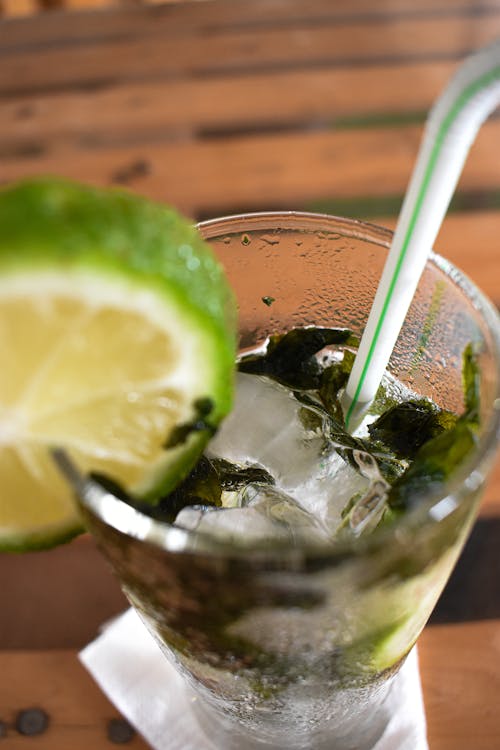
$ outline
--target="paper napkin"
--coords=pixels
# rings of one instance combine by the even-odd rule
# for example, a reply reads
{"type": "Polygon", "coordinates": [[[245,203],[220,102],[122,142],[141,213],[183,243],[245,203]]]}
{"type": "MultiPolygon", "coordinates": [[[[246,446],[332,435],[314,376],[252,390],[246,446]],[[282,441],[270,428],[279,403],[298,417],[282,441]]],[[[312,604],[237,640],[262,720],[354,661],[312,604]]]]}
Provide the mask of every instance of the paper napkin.
{"type": "MultiPolygon", "coordinates": [[[[193,718],[192,705],[198,698],[161,653],[158,646],[134,611],[130,609],[104,627],[102,634],[79,653],[79,658],[114,705],[155,750],[222,750],[210,741],[193,718]]],[[[390,694],[392,718],[382,738],[376,744],[372,750],[428,750],[425,716],[416,649],[413,649],[396,678],[397,682],[390,694]]]]}

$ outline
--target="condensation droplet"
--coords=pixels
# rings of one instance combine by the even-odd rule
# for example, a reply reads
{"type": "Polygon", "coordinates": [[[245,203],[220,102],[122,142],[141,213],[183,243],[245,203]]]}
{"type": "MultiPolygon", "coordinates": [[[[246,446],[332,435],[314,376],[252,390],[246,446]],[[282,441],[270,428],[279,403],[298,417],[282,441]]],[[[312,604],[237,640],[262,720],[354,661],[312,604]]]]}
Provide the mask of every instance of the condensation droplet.
{"type": "Polygon", "coordinates": [[[274,235],[261,235],[261,240],[267,244],[272,245],[276,245],[280,243],[280,239],[278,236],[274,235]]]}

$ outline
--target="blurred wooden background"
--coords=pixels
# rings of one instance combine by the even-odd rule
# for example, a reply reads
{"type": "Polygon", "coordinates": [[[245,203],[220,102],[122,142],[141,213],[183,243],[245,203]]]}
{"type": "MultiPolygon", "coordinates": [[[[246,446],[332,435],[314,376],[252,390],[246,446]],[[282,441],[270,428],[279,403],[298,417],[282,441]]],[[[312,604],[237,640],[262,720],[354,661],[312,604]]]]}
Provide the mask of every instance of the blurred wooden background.
{"type": "MultiPolygon", "coordinates": [[[[57,173],[101,184],[121,184],[158,199],[170,202],[197,219],[236,211],[278,208],[320,210],[393,224],[418,148],[425,114],[462,57],[500,33],[500,4],[479,0],[420,0],[416,9],[412,0],[254,0],[250,3],[227,0],[159,4],[121,2],[111,6],[101,0],[97,11],[51,9],[20,18],[6,16],[0,27],[0,182],[5,182],[28,174],[57,173]]],[[[496,267],[499,205],[500,121],[493,117],[482,129],[468,161],[437,247],[467,272],[497,302],[500,296],[496,267]]]]}
{"type": "Polygon", "coordinates": [[[144,5],[151,5],[169,2],[169,0],[0,0],[0,15],[9,16],[23,16],[40,12],[59,10],[74,10],[105,9],[115,7],[120,7],[144,5]]]}
{"type": "MultiPolygon", "coordinates": [[[[249,210],[284,209],[321,210],[393,226],[418,149],[426,113],[463,56],[500,35],[500,0],[188,0],[170,3],[143,0],[0,0],[0,184],[35,174],[58,174],[97,184],[118,185],[175,205],[196,219],[249,210]]],[[[89,538],[83,537],[64,548],[24,556],[0,555],[0,747],[22,750],[35,741],[39,750],[109,746],[104,722],[115,713],[76,661],[74,652],[94,636],[100,623],[124,607],[124,600],[89,538]],[[35,739],[22,737],[13,729],[17,710],[32,705],[44,705],[53,716],[52,730],[35,739]]],[[[497,467],[486,493],[480,518],[459,565],[421,641],[422,675],[427,706],[431,750],[494,750],[500,746],[500,677],[498,668],[500,653],[500,471],[497,467]]],[[[500,301],[500,120],[496,114],[483,126],[473,147],[435,248],[462,268],[498,305],[500,301]]],[[[145,747],[137,737],[129,746],[145,747]]]]}

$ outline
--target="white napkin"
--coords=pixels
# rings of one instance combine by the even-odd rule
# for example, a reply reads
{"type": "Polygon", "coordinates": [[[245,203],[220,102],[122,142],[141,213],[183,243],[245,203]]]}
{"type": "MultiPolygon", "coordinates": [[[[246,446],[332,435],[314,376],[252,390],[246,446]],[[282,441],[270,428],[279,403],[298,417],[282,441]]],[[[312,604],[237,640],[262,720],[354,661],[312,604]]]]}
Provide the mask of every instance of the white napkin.
{"type": "MultiPolygon", "coordinates": [[[[220,750],[206,736],[193,719],[190,705],[197,700],[195,694],[162,655],[156,643],[134,611],[130,609],[105,627],[101,635],[80,652],[79,658],[114,705],[155,750],[220,750]]],[[[428,750],[425,716],[416,649],[413,649],[396,678],[398,684],[391,692],[397,699],[392,718],[382,738],[376,744],[372,750],[428,750]]]]}

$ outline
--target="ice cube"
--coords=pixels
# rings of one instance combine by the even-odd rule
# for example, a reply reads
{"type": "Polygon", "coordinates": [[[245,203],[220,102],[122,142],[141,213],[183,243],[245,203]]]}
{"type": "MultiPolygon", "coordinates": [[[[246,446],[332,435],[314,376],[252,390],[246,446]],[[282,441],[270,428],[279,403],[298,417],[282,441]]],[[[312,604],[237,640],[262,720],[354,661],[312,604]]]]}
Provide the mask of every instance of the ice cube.
{"type": "Polygon", "coordinates": [[[280,527],[281,535],[286,534],[291,540],[316,542],[327,541],[328,537],[327,529],[319,520],[305,510],[291,497],[284,492],[272,486],[255,484],[245,487],[241,494],[241,506],[256,510],[275,525],[280,527]]]}
{"type": "Polygon", "coordinates": [[[328,535],[323,525],[316,519],[300,507],[291,497],[271,486],[262,484],[250,484],[243,488],[238,495],[240,506],[231,508],[216,508],[208,506],[193,506],[183,508],[176,517],[175,524],[187,529],[209,534],[221,541],[243,544],[266,541],[283,540],[289,543],[305,542],[328,542],[328,535]]]}
{"type": "Polygon", "coordinates": [[[300,404],[286,388],[266,378],[238,373],[236,385],[236,397],[233,410],[223,424],[222,428],[210,444],[210,453],[227,459],[235,463],[257,463],[265,467],[278,481],[285,480],[292,483],[294,477],[303,475],[303,465],[310,463],[310,456],[317,456],[324,441],[319,435],[304,442],[305,431],[299,416],[300,404]]]}
{"type": "Polygon", "coordinates": [[[289,390],[269,379],[238,372],[235,404],[233,410],[210,445],[210,454],[241,464],[261,464],[274,478],[277,485],[309,512],[321,521],[327,522],[333,530],[340,522],[342,509],[353,495],[367,490],[370,482],[345,461],[327,441],[321,432],[311,429],[311,424],[319,422],[315,410],[300,403],[289,390]]]}
{"type": "Polygon", "coordinates": [[[175,525],[209,535],[222,542],[233,543],[241,546],[261,541],[279,538],[282,534],[280,527],[255,509],[238,507],[230,508],[198,507],[186,507],[181,510],[175,519],[175,525]]]}
{"type": "Polygon", "coordinates": [[[182,528],[193,531],[198,529],[199,526],[205,513],[211,509],[207,506],[186,506],[180,510],[175,519],[175,525],[181,526],[182,528]]]}

